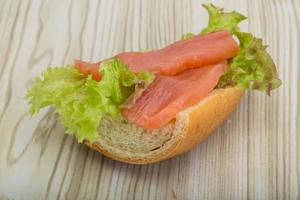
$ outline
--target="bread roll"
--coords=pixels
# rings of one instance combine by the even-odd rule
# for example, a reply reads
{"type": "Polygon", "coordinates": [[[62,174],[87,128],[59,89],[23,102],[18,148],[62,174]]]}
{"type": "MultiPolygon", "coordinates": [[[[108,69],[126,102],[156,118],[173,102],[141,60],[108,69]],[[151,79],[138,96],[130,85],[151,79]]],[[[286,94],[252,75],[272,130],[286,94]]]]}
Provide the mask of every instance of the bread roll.
{"type": "Polygon", "coordinates": [[[209,136],[231,113],[239,102],[241,97],[244,93],[243,90],[236,88],[229,88],[225,89],[215,89],[209,96],[202,100],[197,104],[179,113],[174,121],[170,122],[165,128],[150,131],[137,127],[123,119],[105,119],[99,128],[101,135],[100,139],[93,144],[86,142],[88,146],[108,157],[123,162],[135,164],[146,164],[161,161],[183,153],[189,150],[209,136]]]}

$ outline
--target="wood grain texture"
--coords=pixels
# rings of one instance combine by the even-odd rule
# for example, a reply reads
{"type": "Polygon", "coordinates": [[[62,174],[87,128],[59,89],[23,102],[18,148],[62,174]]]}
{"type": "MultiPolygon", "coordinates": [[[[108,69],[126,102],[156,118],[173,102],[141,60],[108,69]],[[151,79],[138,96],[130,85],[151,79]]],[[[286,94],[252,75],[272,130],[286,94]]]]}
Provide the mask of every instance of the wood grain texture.
{"type": "Polygon", "coordinates": [[[244,12],[250,19],[242,25],[243,30],[248,30],[263,38],[276,62],[284,85],[270,97],[257,92],[247,92],[239,107],[227,122],[203,143],[190,152],[178,157],[152,165],[138,166],[124,164],[110,160],[76,142],[73,137],[66,135],[53,109],[47,109],[31,119],[27,114],[28,106],[23,97],[33,78],[50,65],[60,65],[73,62],[75,58],[96,61],[113,55],[120,51],[158,48],[179,39],[182,33],[190,31],[197,32],[207,23],[206,12],[201,7],[201,3],[209,1],[193,0],[92,0],[87,1],[73,0],[0,0],[0,192],[0,199],[192,199],[300,199],[300,38],[300,0],[219,0],[211,1],[218,5],[244,12]]]}

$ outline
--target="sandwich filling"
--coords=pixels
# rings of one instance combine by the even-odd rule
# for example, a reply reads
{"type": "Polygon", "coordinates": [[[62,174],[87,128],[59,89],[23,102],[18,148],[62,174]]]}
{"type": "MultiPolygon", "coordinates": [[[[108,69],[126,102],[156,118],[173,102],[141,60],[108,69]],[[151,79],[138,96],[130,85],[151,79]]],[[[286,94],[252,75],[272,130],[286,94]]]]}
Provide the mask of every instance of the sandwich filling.
{"type": "Polygon", "coordinates": [[[42,74],[42,78],[37,78],[35,84],[28,92],[26,97],[31,105],[30,110],[32,114],[49,105],[53,105],[60,116],[62,122],[67,129],[67,133],[74,134],[80,143],[84,140],[94,142],[102,136],[98,128],[105,117],[118,118],[122,116],[130,122],[144,129],[150,130],[164,127],[171,121],[176,118],[177,114],[185,109],[194,105],[209,94],[215,88],[237,87],[245,89],[255,89],[269,93],[273,89],[279,87],[281,83],[277,76],[276,68],[271,57],[266,51],[261,39],[255,38],[252,34],[239,31],[238,24],[247,18],[235,11],[227,13],[211,4],[204,5],[209,14],[209,25],[197,35],[190,33],[184,34],[181,40],[164,48],[148,52],[124,52],[110,59],[95,63],[90,63],[78,60],[74,64],[63,67],[50,68],[42,74]],[[233,37],[238,37],[239,43],[235,42],[233,37]]]}

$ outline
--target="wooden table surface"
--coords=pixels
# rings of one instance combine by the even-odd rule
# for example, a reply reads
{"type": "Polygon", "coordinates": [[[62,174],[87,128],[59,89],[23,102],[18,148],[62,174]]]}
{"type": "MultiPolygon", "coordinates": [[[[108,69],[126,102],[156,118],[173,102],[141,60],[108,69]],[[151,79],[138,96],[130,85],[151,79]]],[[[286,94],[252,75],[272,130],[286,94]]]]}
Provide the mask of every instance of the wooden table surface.
{"type": "Polygon", "coordinates": [[[247,92],[238,108],[232,115],[229,120],[204,142],[188,153],[160,163],[142,166],[129,165],[113,161],[76,142],[72,136],[66,135],[53,109],[46,109],[31,119],[28,114],[28,105],[23,98],[33,78],[50,65],[61,65],[73,62],[75,58],[96,61],[112,56],[121,51],[128,50],[155,49],[178,40],[182,33],[192,31],[196,33],[207,23],[207,14],[201,6],[202,0],[63,0],[0,0],[0,199],[146,199],[300,199],[300,38],[300,0],[218,0],[212,1],[220,6],[225,6],[227,10],[239,10],[250,18],[242,26],[243,30],[250,31],[263,38],[276,62],[283,85],[280,89],[272,93],[271,97],[259,92],[247,92]]]}

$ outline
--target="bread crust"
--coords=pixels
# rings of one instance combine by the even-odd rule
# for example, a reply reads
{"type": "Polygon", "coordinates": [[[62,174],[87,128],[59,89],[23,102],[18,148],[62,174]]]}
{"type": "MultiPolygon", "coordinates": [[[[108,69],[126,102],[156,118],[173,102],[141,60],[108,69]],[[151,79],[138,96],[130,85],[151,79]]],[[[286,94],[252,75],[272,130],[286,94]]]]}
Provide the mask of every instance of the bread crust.
{"type": "Polygon", "coordinates": [[[225,89],[218,89],[213,91],[209,96],[202,100],[196,105],[191,107],[180,113],[176,119],[177,127],[179,127],[174,135],[166,148],[161,148],[157,151],[144,156],[143,157],[114,152],[96,143],[93,144],[89,143],[85,143],[90,147],[106,156],[119,161],[134,164],[146,164],[161,161],[183,153],[191,149],[196,145],[200,143],[208,137],[220,124],[224,122],[236,107],[244,93],[244,90],[236,88],[227,88],[225,89]]]}

